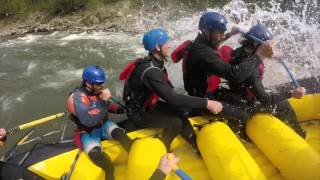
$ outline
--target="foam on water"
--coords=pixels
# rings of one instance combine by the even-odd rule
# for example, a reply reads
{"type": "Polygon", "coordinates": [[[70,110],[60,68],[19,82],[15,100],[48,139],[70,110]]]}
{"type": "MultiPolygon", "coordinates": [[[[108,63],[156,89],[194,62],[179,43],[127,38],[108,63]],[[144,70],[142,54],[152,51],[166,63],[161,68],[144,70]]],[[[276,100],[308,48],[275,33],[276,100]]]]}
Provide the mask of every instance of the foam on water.
{"type": "Polygon", "coordinates": [[[36,71],[36,69],[38,66],[39,65],[34,62],[32,60],[28,65],[26,71],[25,70],[24,75],[30,76],[33,72],[35,69],[36,71]]]}
{"type": "Polygon", "coordinates": [[[42,76],[43,82],[44,83],[40,83],[39,88],[44,88],[57,89],[55,90],[63,88],[66,84],[71,83],[69,82],[79,81],[81,80],[82,70],[83,69],[76,69],[70,65],[68,66],[65,67],[67,68],[60,70],[56,71],[54,74],[50,74],[43,77],[42,76]]]}
{"type": "MultiPolygon", "coordinates": [[[[284,55],[284,59],[295,74],[299,78],[314,76],[318,76],[320,67],[319,58],[320,60],[320,46],[318,42],[320,38],[319,24],[310,17],[302,16],[293,11],[288,10],[284,11],[280,8],[280,3],[275,2],[269,3],[273,6],[266,9],[264,9],[255,4],[255,11],[253,12],[248,9],[247,4],[240,0],[233,0],[222,8],[209,9],[206,11],[216,11],[225,15],[229,21],[228,27],[237,26],[246,32],[254,24],[261,23],[268,27],[274,36],[274,40],[278,51],[279,51],[284,55]]],[[[198,12],[189,17],[184,17],[174,22],[167,22],[166,23],[154,25],[167,27],[172,37],[172,47],[175,47],[182,42],[189,39],[191,40],[195,38],[197,31],[198,22],[202,13],[203,12],[198,12]]],[[[274,60],[265,60],[266,68],[266,75],[263,83],[268,86],[290,81],[286,72],[283,68],[280,63],[274,60]]],[[[232,37],[225,44],[231,45],[234,49],[239,46],[239,36],[232,37]]],[[[181,73],[174,70],[170,70],[175,72],[172,78],[177,79],[177,75],[181,75],[178,79],[182,78],[181,73]]],[[[307,14],[308,9],[305,8],[302,14],[307,14]]],[[[173,82],[180,84],[180,80],[173,82]]],[[[176,68],[176,66],[172,66],[171,68],[176,68]]],[[[314,2],[316,7],[318,5],[314,2]]]]}
{"type": "Polygon", "coordinates": [[[38,40],[42,37],[42,35],[38,35],[28,34],[26,36],[17,38],[17,40],[21,41],[22,42],[27,44],[36,42],[38,40]]]}

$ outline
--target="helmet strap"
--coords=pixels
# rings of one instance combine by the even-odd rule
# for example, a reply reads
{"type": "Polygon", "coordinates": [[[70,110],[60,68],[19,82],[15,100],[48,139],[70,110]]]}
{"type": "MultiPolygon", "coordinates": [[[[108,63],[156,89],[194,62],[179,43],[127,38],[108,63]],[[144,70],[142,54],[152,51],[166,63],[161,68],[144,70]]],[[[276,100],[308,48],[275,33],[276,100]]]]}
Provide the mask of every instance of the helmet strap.
{"type": "Polygon", "coordinates": [[[92,85],[93,86],[88,86],[89,83],[85,81],[84,84],[87,91],[91,93],[94,93],[94,86],[92,85]]]}

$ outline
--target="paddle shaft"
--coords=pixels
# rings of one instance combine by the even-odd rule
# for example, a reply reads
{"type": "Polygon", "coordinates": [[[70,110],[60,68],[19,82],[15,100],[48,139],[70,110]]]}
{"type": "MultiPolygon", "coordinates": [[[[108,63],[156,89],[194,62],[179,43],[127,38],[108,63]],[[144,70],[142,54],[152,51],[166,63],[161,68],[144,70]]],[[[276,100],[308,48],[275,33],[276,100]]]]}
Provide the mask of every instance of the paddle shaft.
{"type": "MultiPolygon", "coordinates": [[[[293,75],[292,73],[284,61],[281,61],[281,63],[289,75],[296,88],[300,87],[300,86],[296,79],[293,75]]],[[[260,39],[256,37],[249,34],[242,32],[244,31],[239,30],[239,31],[243,36],[251,39],[260,44],[262,44],[265,42],[260,39]]]]}
{"type": "Polygon", "coordinates": [[[189,176],[181,169],[179,169],[178,166],[176,170],[175,168],[175,173],[179,176],[181,180],[192,180],[190,176],[189,176]]]}
{"type": "Polygon", "coordinates": [[[7,129],[6,131],[8,135],[12,134],[19,131],[23,130],[39,125],[61,117],[65,116],[65,114],[67,113],[64,112],[60,113],[43,118],[27,123],[17,126],[7,129]]]}
{"type": "MultiPolygon", "coordinates": [[[[179,179],[186,180],[192,180],[192,178],[188,175],[181,169],[176,165],[173,165],[172,167],[177,175],[181,178],[179,179]]],[[[173,158],[174,157],[169,155],[168,158],[169,160],[173,158]]]]}
{"type": "Polygon", "coordinates": [[[284,61],[281,61],[282,64],[285,69],[289,75],[293,83],[296,88],[300,87],[300,86],[296,79],[290,70],[287,65],[284,61]]]}

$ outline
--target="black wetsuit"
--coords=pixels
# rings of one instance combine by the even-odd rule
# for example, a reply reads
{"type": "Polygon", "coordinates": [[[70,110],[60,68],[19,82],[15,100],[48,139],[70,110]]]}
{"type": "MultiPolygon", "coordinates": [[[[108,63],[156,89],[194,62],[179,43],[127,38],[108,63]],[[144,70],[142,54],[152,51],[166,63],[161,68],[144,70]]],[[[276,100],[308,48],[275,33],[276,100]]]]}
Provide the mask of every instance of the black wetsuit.
{"type": "Polygon", "coordinates": [[[171,143],[175,136],[176,136],[180,133],[182,129],[193,129],[185,116],[184,113],[188,108],[192,109],[194,108],[205,109],[207,105],[207,99],[177,94],[174,90],[170,82],[165,78],[166,74],[166,70],[163,64],[165,62],[155,59],[152,55],[145,58],[138,61],[134,70],[125,85],[123,97],[127,107],[128,107],[127,114],[129,121],[133,122],[139,128],[153,127],[158,128],[164,128],[163,135],[163,140],[167,148],[169,149],[171,143]],[[157,94],[162,100],[159,101],[155,107],[147,108],[144,105],[153,93],[157,94]]]}
{"type": "Polygon", "coordinates": [[[209,95],[207,92],[208,84],[207,80],[210,75],[216,75],[227,80],[235,83],[239,83],[250,77],[257,67],[261,62],[260,58],[257,56],[253,56],[248,59],[242,63],[232,66],[230,64],[223,61],[216,52],[214,52],[208,41],[203,38],[201,34],[199,34],[193,43],[188,47],[189,55],[186,62],[186,72],[184,76],[184,86],[189,95],[201,97],[208,97],[211,99],[217,100],[221,102],[223,106],[222,111],[217,115],[227,119],[234,122],[238,122],[240,120],[243,124],[251,115],[245,111],[241,106],[235,106],[233,101],[237,101],[241,104],[241,99],[238,94],[234,94],[229,90],[225,88],[221,87],[217,88],[214,92],[209,95]]]}
{"type": "Polygon", "coordinates": [[[8,163],[0,162],[0,179],[3,180],[15,180],[19,179],[28,180],[43,180],[45,179],[24,168],[16,164],[12,163],[8,163]]]}
{"type": "MultiPolygon", "coordinates": [[[[263,84],[262,81],[260,70],[257,68],[252,75],[245,80],[240,83],[229,82],[229,85],[233,93],[237,93],[241,95],[243,99],[247,94],[247,90],[250,86],[254,97],[250,100],[248,100],[248,105],[250,106],[251,112],[264,112],[271,113],[280,119],[288,121],[289,123],[300,136],[305,137],[305,133],[299,124],[295,113],[287,100],[287,99],[291,97],[291,93],[287,91],[280,92],[274,93],[267,93],[263,84]],[[261,104],[260,108],[254,106],[256,100],[258,100],[261,104]]],[[[240,47],[233,52],[233,59],[231,62],[232,65],[236,65],[243,62],[251,55],[245,51],[245,47],[240,47]]]]}

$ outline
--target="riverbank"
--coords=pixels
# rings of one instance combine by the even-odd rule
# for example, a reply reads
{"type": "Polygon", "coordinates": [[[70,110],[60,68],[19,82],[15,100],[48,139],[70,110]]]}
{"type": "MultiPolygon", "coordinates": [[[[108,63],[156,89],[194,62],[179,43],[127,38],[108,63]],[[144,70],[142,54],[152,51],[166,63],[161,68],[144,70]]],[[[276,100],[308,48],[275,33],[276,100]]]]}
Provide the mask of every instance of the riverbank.
{"type": "Polygon", "coordinates": [[[157,1],[129,0],[118,0],[100,1],[102,2],[96,1],[94,6],[87,3],[83,5],[75,0],[59,0],[61,1],[65,1],[66,4],[60,5],[59,8],[44,5],[40,6],[37,0],[32,0],[32,2],[25,2],[24,7],[17,8],[20,6],[15,5],[16,10],[2,9],[0,7],[0,36],[20,35],[30,33],[41,32],[64,31],[74,33],[95,31],[118,32],[140,32],[149,25],[148,20],[156,18],[159,18],[159,25],[161,25],[161,19],[164,13],[168,13],[171,14],[165,17],[172,19],[183,14],[186,15],[185,11],[189,11],[191,13],[211,7],[225,4],[227,1],[222,0],[213,4],[207,1],[178,0],[173,2],[171,2],[164,0],[157,1]],[[71,5],[67,4],[69,3],[74,3],[71,5]]]}
{"type": "Polygon", "coordinates": [[[18,35],[22,34],[38,32],[64,31],[73,32],[98,31],[130,31],[129,27],[136,21],[134,14],[138,12],[140,5],[132,1],[119,1],[107,4],[94,10],[90,10],[82,9],[66,14],[61,14],[53,15],[48,12],[39,11],[30,13],[22,14],[17,14],[9,15],[5,17],[0,20],[0,36],[18,35]]]}

